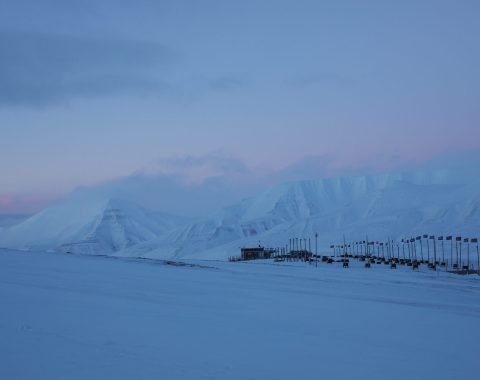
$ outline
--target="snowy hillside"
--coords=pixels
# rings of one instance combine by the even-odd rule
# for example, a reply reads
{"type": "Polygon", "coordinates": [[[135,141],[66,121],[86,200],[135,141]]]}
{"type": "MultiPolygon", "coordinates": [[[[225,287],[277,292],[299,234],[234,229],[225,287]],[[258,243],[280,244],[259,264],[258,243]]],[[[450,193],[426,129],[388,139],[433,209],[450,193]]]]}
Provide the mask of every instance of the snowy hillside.
{"type": "Polygon", "coordinates": [[[147,211],[130,201],[89,197],[75,197],[53,206],[17,225],[0,231],[0,247],[23,249],[50,249],[76,253],[117,254],[123,256],[141,256],[161,258],[188,257],[224,259],[237,254],[241,246],[261,244],[275,247],[286,246],[290,237],[311,238],[318,232],[320,251],[326,251],[331,243],[342,241],[344,233],[348,240],[363,239],[367,234],[371,239],[402,238],[424,233],[441,234],[458,234],[475,238],[480,232],[480,187],[477,179],[461,183],[450,171],[440,172],[396,174],[302,181],[281,184],[188,225],[184,219],[147,211]]]}
{"type": "Polygon", "coordinates": [[[334,241],[341,241],[344,233],[348,239],[362,239],[367,234],[376,239],[391,237],[396,238],[424,233],[446,234],[457,233],[476,236],[480,231],[480,188],[476,183],[452,184],[450,179],[443,175],[420,176],[399,174],[378,176],[293,182],[277,186],[254,197],[222,210],[213,216],[157,239],[140,244],[123,251],[123,255],[143,255],[153,257],[189,257],[222,258],[237,254],[240,246],[257,244],[259,240],[263,244],[277,247],[285,245],[290,237],[313,237],[315,232],[319,232],[319,248],[324,250],[334,241]]]}
{"type": "Polygon", "coordinates": [[[164,215],[150,214],[139,206],[128,201],[111,199],[71,199],[50,207],[19,224],[8,229],[0,231],[0,246],[27,249],[53,249],[68,252],[107,254],[159,236],[177,226],[175,218],[164,215]]]}

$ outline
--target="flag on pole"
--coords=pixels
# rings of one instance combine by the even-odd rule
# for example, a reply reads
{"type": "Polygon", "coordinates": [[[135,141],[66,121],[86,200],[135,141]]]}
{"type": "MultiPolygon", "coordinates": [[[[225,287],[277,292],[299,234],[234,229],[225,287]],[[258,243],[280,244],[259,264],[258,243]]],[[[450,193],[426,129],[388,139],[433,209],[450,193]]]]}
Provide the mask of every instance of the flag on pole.
{"type": "Polygon", "coordinates": [[[478,239],[476,238],[472,238],[471,241],[473,243],[478,243],[478,239]]]}
{"type": "Polygon", "coordinates": [[[428,236],[429,235],[425,234],[424,233],[423,238],[427,239],[425,238],[428,238],[428,236]]]}
{"type": "Polygon", "coordinates": [[[439,236],[438,239],[439,240],[443,240],[443,236],[439,236]]]}
{"type": "Polygon", "coordinates": [[[456,241],[461,241],[461,236],[457,236],[456,239],[456,241]]]}
{"type": "Polygon", "coordinates": [[[448,236],[447,235],[446,240],[452,240],[452,236],[448,236]]]}

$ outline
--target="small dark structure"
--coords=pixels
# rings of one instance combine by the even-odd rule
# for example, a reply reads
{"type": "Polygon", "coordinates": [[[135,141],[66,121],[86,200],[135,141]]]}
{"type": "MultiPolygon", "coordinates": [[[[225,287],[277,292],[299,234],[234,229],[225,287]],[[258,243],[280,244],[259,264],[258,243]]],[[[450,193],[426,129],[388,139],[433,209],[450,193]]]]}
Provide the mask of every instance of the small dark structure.
{"type": "Polygon", "coordinates": [[[274,250],[260,246],[259,247],[249,248],[241,248],[241,260],[248,260],[265,259],[269,259],[273,256],[274,250]]]}

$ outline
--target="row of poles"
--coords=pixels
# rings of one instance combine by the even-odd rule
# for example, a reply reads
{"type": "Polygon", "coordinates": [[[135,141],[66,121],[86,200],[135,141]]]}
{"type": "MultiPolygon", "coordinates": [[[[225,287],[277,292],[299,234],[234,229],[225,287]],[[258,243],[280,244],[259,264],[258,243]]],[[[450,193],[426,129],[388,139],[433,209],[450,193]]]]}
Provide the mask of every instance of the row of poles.
{"type": "Polygon", "coordinates": [[[448,236],[423,235],[410,238],[406,238],[396,241],[389,239],[386,241],[371,241],[367,240],[346,243],[344,238],[343,244],[331,245],[330,248],[333,249],[334,256],[370,256],[385,259],[394,259],[392,258],[407,260],[421,264],[423,263],[428,264],[433,270],[439,265],[448,269],[449,263],[452,270],[470,270],[471,243],[476,246],[477,258],[477,269],[480,275],[480,255],[478,242],[478,238],[467,238],[448,236]],[[450,241],[450,260],[446,259],[445,252],[445,241],[450,241]],[[467,253],[466,266],[462,259],[462,255],[465,245],[467,248],[467,253]],[[437,253],[437,242],[441,243],[441,259],[437,253]],[[454,240],[455,242],[455,259],[454,256],[454,240]],[[424,242],[426,243],[425,249],[424,242]]]}
{"type": "MultiPolygon", "coordinates": [[[[279,258],[284,259],[288,261],[299,261],[297,260],[312,262],[312,257],[318,258],[318,232],[315,235],[315,255],[312,251],[312,245],[311,238],[290,238],[288,244],[282,247],[274,248],[274,258],[279,258]]],[[[315,259],[316,266],[318,264],[315,259]]]]}
{"type": "MultiPolygon", "coordinates": [[[[446,271],[450,267],[453,271],[469,273],[474,266],[470,259],[471,255],[471,246],[476,247],[477,259],[477,271],[480,276],[480,250],[477,238],[467,238],[459,236],[438,236],[425,234],[416,237],[406,238],[396,241],[389,238],[385,241],[370,241],[367,235],[366,240],[347,243],[344,236],[344,243],[330,246],[333,251],[333,257],[358,258],[363,261],[367,258],[372,261],[377,260],[392,264],[393,268],[395,263],[407,264],[416,269],[422,264],[428,264],[429,268],[436,270],[438,266],[444,267],[446,271]],[[465,245],[467,249],[466,266],[462,257],[465,245]],[[437,241],[441,247],[441,257],[437,248],[437,241]],[[450,242],[446,253],[445,241],[450,242]],[[450,260],[447,259],[450,252],[450,260]],[[454,244],[455,246],[455,257],[454,254],[454,244]]],[[[272,249],[273,257],[277,258],[296,261],[301,260],[318,265],[318,233],[315,233],[315,253],[312,253],[311,238],[291,238],[285,246],[272,249]]],[[[329,256],[322,256],[322,261],[333,262],[333,260],[324,260],[329,256]]]]}

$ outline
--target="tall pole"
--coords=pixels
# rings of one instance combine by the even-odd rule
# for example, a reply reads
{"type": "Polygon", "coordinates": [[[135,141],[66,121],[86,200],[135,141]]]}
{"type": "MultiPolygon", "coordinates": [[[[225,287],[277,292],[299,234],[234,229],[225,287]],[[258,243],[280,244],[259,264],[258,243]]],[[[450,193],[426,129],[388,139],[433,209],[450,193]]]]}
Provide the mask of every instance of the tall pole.
{"type": "Polygon", "coordinates": [[[456,265],[458,270],[459,268],[459,260],[458,245],[458,241],[461,240],[461,237],[456,237],[456,265]]]}
{"type": "Polygon", "coordinates": [[[460,267],[463,267],[462,256],[462,242],[460,238],[459,247],[459,251],[460,263],[460,267]]]}
{"type": "MultiPolygon", "coordinates": [[[[311,252],[311,238],[309,238],[308,241],[308,249],[309,247],[308,251],[309,251],[308,253],[310,256],[311,252]]],[[[309,257],[309,264],[311,264],[311,261],[309,257]]]]}
{"type": "Polygon", "coordinates": [[[431,239],[433,239],[434,247],[434,269],[436,270],[437,261],[436,256],[436,246],[435,235],[434,237],[432,234],[431,239]]]}
{"type": "Polygon", "coordinates": [[[430,255],[429,242],[428,235],[424,235],[422,236],[427,237],[427,260],[429,264],[430,262],[430,255]]]}
{"type": "Polygon", "coordinates": [[[315,233],[315,255],[316,261],[315,259],[316,267],[318,266],[318,256],[317,245],[318,233],[315,233]]]}
{"type": "Polygon", "coordinates": [[[477,238],[473,238],[471,239],[472,243],[476,243],[477,255],[477,273],[480,277],[480,254],[479,249],[478,240],[477,238]]]}
{"type": "Polygon", "coordinates": [[[307,247],[306,240],[304,237],[303,242],[303,248],[301,248],[302,253],[303,261],[306,261],[306,255],[307,247]]]}
{"type": "Polygon", "coordinates": [[[295,238],[294,243],[294,261],[297,261],[298,249],[298,238],[295,238]]]}
{"type": "Polygon", "coordinates": [[[470,251],[470,242],[468,238],[464,240],[467,242],[467,269],[468,267],[467,271],[467,275],[469,270],[469,265],[470,259],[469,261],[470,251]]]}
{"type": "Polygon", "coordinates": [[[423,262],[423,246],[421,236],[418,236],[416,239],[420,241],[421,255],[421,259],[423,262]]]}
{"type": "Polygon", "coordinates": [[[444,238],[445,237],[442,236],[438,237],[438,240],[441,240],[442,244],[442,263],[445,264],[444,246],[444,238]]]}
{"type": "Polygon", "coordinates": [[[308,260],[307,259],[307,240],[308,239],[304,238],[304,261],[308,260]]]}
{"type": "Polygon", "coordinates": [[[453,266],[453,243],[452,236],[447,236],[446,240],[450,240],[451,242],[451,260],[450,265],[453,266]]]}

